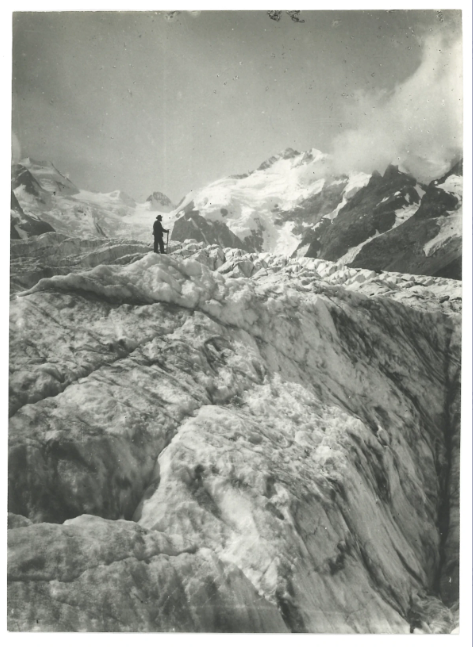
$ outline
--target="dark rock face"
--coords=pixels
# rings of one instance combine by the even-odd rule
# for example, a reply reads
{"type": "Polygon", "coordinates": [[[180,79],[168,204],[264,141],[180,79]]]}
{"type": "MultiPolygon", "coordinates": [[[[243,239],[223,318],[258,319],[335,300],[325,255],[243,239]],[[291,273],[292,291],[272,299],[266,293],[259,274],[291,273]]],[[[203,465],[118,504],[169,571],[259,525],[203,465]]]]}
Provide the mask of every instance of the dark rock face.
{"type": "Polygon", "coordinates": [[[462,246],[461,240],[457,238],[442,247],[432,256],[426,257],[424,250],[425,242],[435,237],[439,230],[439,226],[434,219],[421,220],[414,217],[406,223],[391,231],[384,237],[367,242],[350,266],[376,270],[437,276],[449,278],[461,279],[461,268],[462,246]]]}
{"type": "Polygon", "coordinates": [[[252,173],[250,172],[246,172],[248,173],[234,174],[229,176],[230,179],[243,179],[247,177],[252,173]]]}
{"type": "Polygon", "coordinates": [[[21,238],[17,231],[12,217],[10,217],[10,239],[14,240],[18,240],[21,239],[21,238]]]}
{"type": "Polygon", "coordinates": [[[150,203],[151,207],[156,208],[164,208],[168,211],[170,211],[176,207],[169,198],[164,194],[158,191],[155,191],[145,200],[150,203]]]}
{"type": "MultiPolygon", "coordinates": [[[[348,178],[337,178],[336,182],[327,181],[320,192],[315,195],[310,197],[303,201],[294,209],[290,211],[278,211],[275,218],[275,224],[282,224],[289,220],[293,221],[295,225],[292,232],[297,235],[303,234],[314,225],[320,222],[324,216],[331,213],[338,205],[341,202],[344,190],[347,184],[348,178]]],[[[311,241],[312,228],[307,235],[311,241]]],[[[320,229],[318,233],[320,236],[320,229]]]]}
{"type": "Polygon", "coordinates": [[[455,259],[445,265],[442,265],[437,271],[433,273],[433,276],[438,277],[436,276],[458,280],[462,280],[462,249],[460,245],[459,254],[457,254],[455,259]]]}
{"type": "Polygon", "coordinates": [[[214,244],[218,244],[224,247],[232,247],[242,249],[246,251],[253,251],[253,247],[245,241],[243,241],[230,230],[224,223],[217,221],[213,222],[204,218],[196,211],[190,210],[179,218],[175,223],[171,236],[171,240],[183,242],[187,239],[193,239],[199,242],[203,242],[208,245],[214,244]]]}
{"type": "Polygon", "coordinates": [[[262,251],[263,247],[264,238],[263,237],[263,233],[262,229],[252,230],[252,233],[244,238],[245,249],[252,251],[262,251]]]}
{"type": "MultiPolygon", "coordinates": [[[[421,201],[415,189],[416,179],[400,172],[395,166],[389,166],[383,177],[378,173],[374,173],[368,184],[357,192],[340,211],[336,218],[316,229],[306,256],[321,258],[328,260],[335,261],[347,253],[349,249],[358,245],[376,234],[388,231],[393,225],[396,219],[396,210],[421,201]]],[[[307,239],[300,244],[307,244],[307,239]]]]}
{"type": "Polygon", "coordinates": [[[36,197],[40,201],[44,203],[46,200],[47,192],[45,192],[39,183],[28,169],[21,164],[14,164],[12,167],[12,174],[11,179],[12,191],[22,186],[23,186],[26,192],[31,195],[36,197]]]}
{"type": "Polygon", "coordinates": [[[359,190],[340,210],[338,216],[332,220],[325,218],[320,219],[303,237],[299,249],[303,249],[306,256],[334,261],[341,259],[353,248],[353,256],[344,260],[349,266],[374,270],[428,275],[461,279],[462,241],[455,215],[461,206],[461,197],[448,189],[449,178],[462,175],[462,163],[458,162],[447,174],[426,186],[420,187],[415,179],[390,165],[383,176],[375,172],[367,185],[359,190]],[[429,251],[429,242],[438,239],[447,228],[451,235],[442,235],[444,239],[429,251]],[[403,222],[403,211],[406,215],[403,222]]]}
{"type": "Polygon", "coordinates": [[[54,228],[48,223],[37,217],[33,217],[25,213],[21,207],[12,189],[11,196],[10,235],[11,239],[19,239],[33,236],[37,236],[49,232],[55,232],[54,228]]]}
{"type": "Polygon", "coordinates": [[[460,208],[462,200],[456,195],[437,186],[446,182],[449,177],[460,175],[462,171],[461,162],[440,179],[429,184],[418,209],[412,217],[398,227],[364,245],[351,264],[351,266],[369,269],[390,271],[438,276],[448,278],[461,279],[462,242],[460,236],[449,238],[431,254],[426,254],[425,247],[427,243],[438,235],[446,217],[460,208]]]}
{"type": "Polygon", "coordinates": [[[303,237],[298,249],[308,248],[304,256],[311,258],[322,258],[321,250],[323,249],[321,241],[331,225],[331,221],[328,219],[323,219],[318,222],[316,226],[307,232],[305,236],[303,237]]]}
{"type": "Polygon", "coordinates": [[[52,162],[46,161],[38,161],[27,157],[16,166],[25,168],[35,179],[44,191],[54,195],[68,196],[76,194],[79,192],[78,188],[74,185],[72,181],[64,175],[56,168],[52,162]]]}
{"type": "Polygon", "coordinates": [[[419,209],[414,216],[418,219],[427,219],[436,218],[443,215],[447,212],[457,209],[460,204],[459,197],[438,187],[438,185],[442,185],[452,176],[463,176],[463,165],[461,160],[446,174],[441,178],[430,183],[425,194],[422,199],[419,209]]]}

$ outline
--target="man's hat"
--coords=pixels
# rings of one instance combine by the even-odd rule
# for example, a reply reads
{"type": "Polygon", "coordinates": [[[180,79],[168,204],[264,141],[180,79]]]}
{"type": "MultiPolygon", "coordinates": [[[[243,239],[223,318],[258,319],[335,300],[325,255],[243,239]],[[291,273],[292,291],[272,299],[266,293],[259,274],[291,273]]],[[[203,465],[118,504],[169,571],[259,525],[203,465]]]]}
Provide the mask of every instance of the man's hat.
{"type": "Polygon", "coordinates": [[[162,216],[161,215],[157,215],[156,219],[161,220],[162,220],[162,216]]]}

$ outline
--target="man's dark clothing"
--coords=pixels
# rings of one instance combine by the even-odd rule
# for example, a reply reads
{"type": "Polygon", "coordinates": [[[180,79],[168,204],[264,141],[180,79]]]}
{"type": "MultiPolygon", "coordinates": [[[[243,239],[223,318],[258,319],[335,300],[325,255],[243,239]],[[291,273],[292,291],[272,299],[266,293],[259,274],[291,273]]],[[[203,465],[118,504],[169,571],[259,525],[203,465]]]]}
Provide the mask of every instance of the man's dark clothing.
{"type": "Polygon", "coordinates": [[[163,234],[169,232],[169,230],[163,228],[162,223],[158,220],[156,220],[153,225],[154,245],[154,252],[158,254],[158,245],[159,243],[160,253],[163,254],[165,253],[164,246],[163,238],[163,234]]]}
{"type": "Polygon", "coordinates": [[[154,238],[154,252],[157,253],[158,253],[158,245],[159,243],[160,252],[161,254],[165,254],[163,238],[158,238],[156,235],[154,238]]]}

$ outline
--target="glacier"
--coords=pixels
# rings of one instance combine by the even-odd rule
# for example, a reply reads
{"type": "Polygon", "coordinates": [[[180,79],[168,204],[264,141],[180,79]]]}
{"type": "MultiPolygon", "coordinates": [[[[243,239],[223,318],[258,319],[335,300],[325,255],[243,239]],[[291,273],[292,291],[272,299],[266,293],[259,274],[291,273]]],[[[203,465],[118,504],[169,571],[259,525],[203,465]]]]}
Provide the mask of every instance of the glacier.
{"type": "Polygon", "coordinates": [[[347,267],[327,260],[226,248],[192,241],[171,244],[171,255],[155,255],[141,240],[68,237],[62,233],[46,233],[27,240],[12,241],[12,296],[10,306],[10,376],[8,626],[11,631],[135,631],[373,633],[450,633],[458,627],[461,283],[453,279],[347,267]]]}

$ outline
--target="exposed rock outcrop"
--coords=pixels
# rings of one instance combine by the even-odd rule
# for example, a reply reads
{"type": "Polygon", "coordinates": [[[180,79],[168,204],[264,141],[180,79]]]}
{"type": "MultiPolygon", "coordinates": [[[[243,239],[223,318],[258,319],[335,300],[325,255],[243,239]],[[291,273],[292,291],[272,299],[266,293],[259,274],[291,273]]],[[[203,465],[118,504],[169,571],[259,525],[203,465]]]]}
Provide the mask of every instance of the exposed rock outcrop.
{"type": "Polygon", "coordinates": [[[172,230],[171,240],[183,242],[189,239],[194,239],[198,242],[202,242],[208,245],[217,244],[223,247],[231,247],[241,249],[248,251],[253,251],[250,246],[246,244],[227,227],[225,223],[218,221],[209,221],[201,216],[195,210],[190,210],[177,219],[172,230]]]}
{"type": "Polygon", "coordinates": [[[69,178],[64,175],[56,168],[52,162],[35,160],[31,158],[24,158],[16,167],[18,174],[15,181],[17,187],[24,183],[24,177],[30,178],[26,185],[27,190],[29,191],[29,187],[34,185],[31,178],[40,185],[42,190],[50,194],[57,195],[73,195],[80,191],[69,178]]]}
{"type": "Polygon", "coordinates": [[[54,232],[54,228],[48,223],[37,217],[33,217],[25,213],[19,203],[14,192],[12,190],[11,195],[10,224],[10,239],[17,240],[27,238],[33,236],[37,236],[47,232],[54,232]]]}
{"type": "Polygon", "coordinates": [[[462,275],[462,166],[459,162],[443,177],[429,184],[414,215],[403,223],[387,232],[384,236],[376,237],[366,243],[352,261],[351,265],[375,270],[384,269],[388,271],[406,272],[460,279],[462,275]]]}
{"type": "Polygon", "coordinates": [[[151,209],[155,210],[159,210],[164,213],[167,213],[171,211],[176,208],[176,207],[166,195],[158,191],[154,191],[146,200],[149,204],[151,209]]]}
{"type": "Polygon", "coordinates": [[[367,185],[363,187],[343,206],[339,209],[337,217],[326,219],[301,242],[302,246],[309,244],[306,255],[310,257],[323,258],[327,260],[336,261],[345,256],[352,248],[356,248],[370,239],[389,230],[395,225],[397,218],[397,212],[409,208],[412,213],[417,209],[420,202],[420,196],[416,188],[416,179],[400,172],[395,166],[389,166],[383,176],[376,172],[371,177],[367,185]]]}

